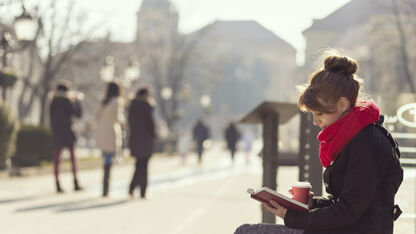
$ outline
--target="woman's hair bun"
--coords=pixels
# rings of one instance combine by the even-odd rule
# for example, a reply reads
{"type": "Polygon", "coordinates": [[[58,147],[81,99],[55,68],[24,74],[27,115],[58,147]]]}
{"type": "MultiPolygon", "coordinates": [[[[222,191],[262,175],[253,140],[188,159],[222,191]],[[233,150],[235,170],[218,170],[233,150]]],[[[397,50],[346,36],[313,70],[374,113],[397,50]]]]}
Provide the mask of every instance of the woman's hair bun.
{"type": "Polygon", "coordinates": [[[339,73],[343,73],[346,75],[352,75],[356,73],[358,69],[358,65],[357,62],[350,58],[341,56],[332,55],[327,57],[326,58],[324,62],[324,69],[329,71],[332,72],[339,73]]]}

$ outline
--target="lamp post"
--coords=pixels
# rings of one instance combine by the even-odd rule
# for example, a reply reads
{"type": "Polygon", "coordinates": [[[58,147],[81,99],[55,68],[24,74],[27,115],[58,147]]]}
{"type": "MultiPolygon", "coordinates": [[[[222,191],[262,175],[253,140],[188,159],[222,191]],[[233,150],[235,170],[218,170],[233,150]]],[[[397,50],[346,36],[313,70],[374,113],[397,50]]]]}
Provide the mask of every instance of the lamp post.
{"type": "Polygon", "coordinates": [[[17,79],[17,75],[14,73],[12,68],[8,67],[8,61],[9,57],[11,57],[13,53],[23,50],[35,40],[38,32],[39,24],[37,20],[27,13],[25,8],[22,4],[22,14],[14,19],[14,32],[17,40],[17,44],[14,40],[12,34],[6,27],[1,34],[0,43],[1,69],[0,80],[0,86],[2,86],[2,98],[5,102],[7,94],[6,96],[7,89],[13,85],[17,79]]]}
{"type": "Polygon", "coordinates": [[[162,88],[161,91],[161,96],[162,98],[165,102],[171,99],[173,92],[172,94],[172,89],[170,87],[166,86],[162,88]]]}
{"type": "Polygon", "coordinates": [[[202,107],[204,112],[207,113],[209,110],[211,106],[211,99],[209,95],[208,95],[205,94],[200,97],[200,103],[202,107]]]}
{"type": "Polygon", "coordinates": [[[162,99],[161,108],[162,113],[164,116],[168,127],[169,133],[168,135],[170,135],[171,121],[171,112],[169,108],[169,102],[173,95],[173,91],[172,91],[171,87],[167,86],[163,86],[160,91],[160,95],[162,99]]]}
{"type": "Polygon", "coordinates": [[[15,18],[14,25],[14,30],[17,38],[19,42],[30,42],[34,41],[35,38],[38,31],[39,24],[37,20],[27,13],[25,8],[26,7],[22,6],[22,14],[19,16],[15,18]]]}
{"type": "Polygon", "coordinates": [[[110,82],[114,80],[115,67],[114,63],[114,59],[111,55],[107,55],[104,60],[104,64],[100,69],[100,78],[105,82],[110,82]]]}
{"type": "Polygon", "coordinates": [[[125,70],[124,72],[124,76],[122,82],[124,86],[125,87],[127,88],[131,86],[132,82],[139,78],[140,76],[140,64],[137,58],[138,57],[133,56],[129,58],[129,62],[128,66],[125,70]]]}

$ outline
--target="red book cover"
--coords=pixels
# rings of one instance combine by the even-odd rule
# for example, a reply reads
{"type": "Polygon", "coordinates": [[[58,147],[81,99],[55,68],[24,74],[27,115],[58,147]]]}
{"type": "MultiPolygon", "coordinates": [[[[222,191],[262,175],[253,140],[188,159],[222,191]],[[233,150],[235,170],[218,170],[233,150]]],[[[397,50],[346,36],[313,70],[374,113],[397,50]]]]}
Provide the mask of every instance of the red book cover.
{"type": "Polygon", "coordinates": [[[261,188],[256,190],[252,189],[248,189],[247,192],[251,194],[251,198],[252,198],[261,202],[265,202],[267,203],[271,200],[275,201],[281,205],[282,206],[288,209],[297,211],[304,212],[308,211],[308,205],[305,204],[290,198],[271,189],[266,187],[261,188]]]}

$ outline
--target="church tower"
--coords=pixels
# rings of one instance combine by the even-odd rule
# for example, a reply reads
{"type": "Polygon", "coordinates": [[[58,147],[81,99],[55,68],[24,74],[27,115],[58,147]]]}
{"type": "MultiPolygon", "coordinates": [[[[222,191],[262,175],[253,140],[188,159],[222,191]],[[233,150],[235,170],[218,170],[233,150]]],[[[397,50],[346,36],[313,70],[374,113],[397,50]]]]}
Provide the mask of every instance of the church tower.
{"type": "Polygon", "coordinates": [[[170,39],[177,34],[178,30],[178,24],[179,18],[178,13],[175,6],[168,0],[143,0],[141,7],[137,14],[137,24],[136,41],[143,45],[149,45],[162,44],[169,43],[170,39]]]}

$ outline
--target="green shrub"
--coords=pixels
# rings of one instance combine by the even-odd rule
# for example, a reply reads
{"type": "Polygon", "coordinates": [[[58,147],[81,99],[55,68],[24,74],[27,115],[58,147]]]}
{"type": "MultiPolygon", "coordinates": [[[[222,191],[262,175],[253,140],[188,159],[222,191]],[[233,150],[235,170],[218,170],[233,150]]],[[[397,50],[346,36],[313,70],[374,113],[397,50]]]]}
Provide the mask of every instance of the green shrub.
{"type": "Polygon", "coordinates": [[[7,67],[6,68],[2,70],[4,71],[0,71],[0,86],[3,87],[7,88],[8,87],[12,87],[15,83],[17,80],[17,76],[16,74],[11,68],[7,67]]]}
{"type": "Polygon", "coordinates": [[[42,161],[52,161],[52,139],[50,129],[46,127],[41,126],[27,125],[22,125],[19,130],[17,134],[16,145],[16,153],[13,159],[13,163],[20,167],[31,166],[39,166],[42,161]]]}
{"type": "Polygon", "coordinates": [[[0,169],[5,169],[6,167],[6,161],[13,153],[15,148],[14,145],[16,125],[16,120],[7,106],[6,104],[0,103],[0,169]]]}

